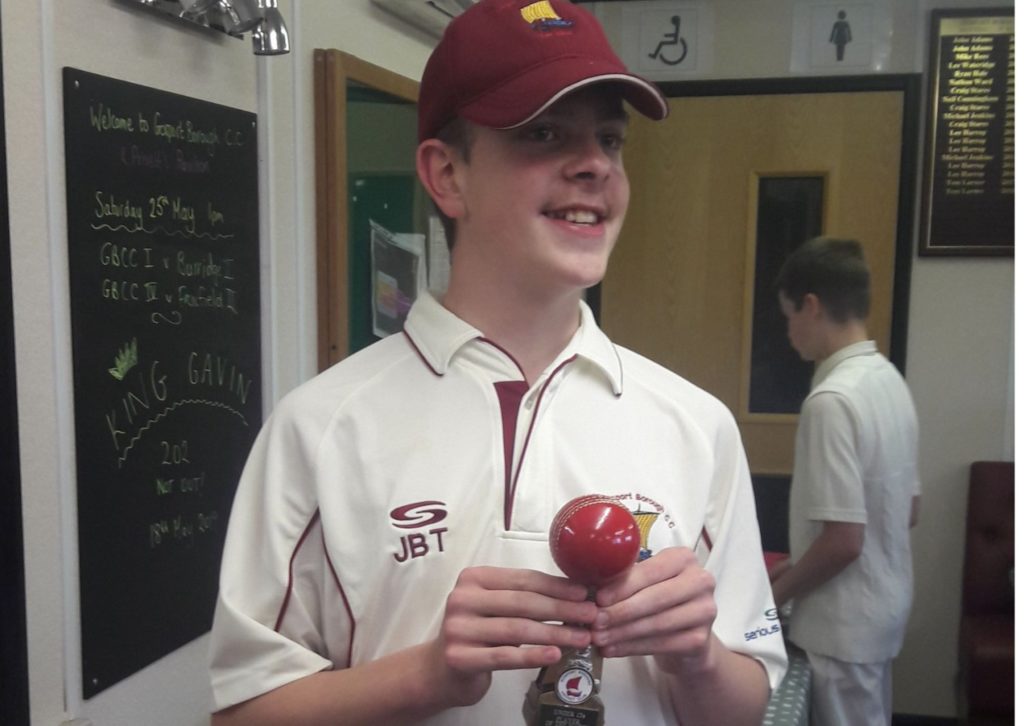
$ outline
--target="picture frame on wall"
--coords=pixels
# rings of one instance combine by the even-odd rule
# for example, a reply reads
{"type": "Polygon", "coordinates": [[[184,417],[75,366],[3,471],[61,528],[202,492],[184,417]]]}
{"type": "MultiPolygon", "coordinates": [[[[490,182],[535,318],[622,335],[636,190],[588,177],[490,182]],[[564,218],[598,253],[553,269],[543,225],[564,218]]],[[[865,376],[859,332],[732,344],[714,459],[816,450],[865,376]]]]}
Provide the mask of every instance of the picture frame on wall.
{"type": "Polygon", "coordinates": [[[1014,252],[1014,16],[1012,7],[988,9],[944,9],[931,11],[929,95],[919,250],[921,256],[1013,256],[1014,252]]]}

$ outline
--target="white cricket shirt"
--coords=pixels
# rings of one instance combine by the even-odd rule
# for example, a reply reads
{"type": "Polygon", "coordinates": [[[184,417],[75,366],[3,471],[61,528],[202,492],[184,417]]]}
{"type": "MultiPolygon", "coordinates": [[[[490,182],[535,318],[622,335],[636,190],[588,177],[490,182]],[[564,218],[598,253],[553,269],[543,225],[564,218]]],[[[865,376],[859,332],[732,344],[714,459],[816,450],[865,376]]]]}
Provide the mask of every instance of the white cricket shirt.
{"type": "Polygon", "coordinates": [[[822,530],[824,520],[866,524],[862,554],[834,578],[794,602],[789,635],[794,642],[806,650],[848,662],[869,663],[892,659],[900,650],[912,599],[913,583],[909,525],[912,498],[921,492],[917,465],[918,423],[910,393],[900,373],[877,349],[873,340],[847,346],[824,361],[816,371],[811,390],[801,409],[790,498],[790,543],[793,562],[802,556],[822,530]]]}
{"type": "MultiPolygon", "coordinates": [[[[715,632],[726,646],[762,660],[774,687],[786,668],[785,652],[764,565],[746,459],[733,418],[720,402],[669,371],[610,342],[581,303],[581,327],[565,351],[531,387],[513,359],[430,297],[421,295],[411,310],[404,331],[353,355],[284,397],[256,440],[240,482],[227,535],[211,649],[215,706],[219,710],[320,670],[362,664],[437,636],[447,595],[464,567],[479,565],[528,568],[559,574],[548,551],[548,528],[557,510],[570,498],[593,493],[617,496],[645,522],[649,550],[678,545],[694,548],[717,582],[715,632]]],[[[664,681],[650,656],[605,660],[602,694],[609,723],[675,724],[664,681]]],[[[478,705],[448,711],[427,721],[432,724],[520,723],[522,702],[536,671],[495,672],[489,691],[478,705]]]]}

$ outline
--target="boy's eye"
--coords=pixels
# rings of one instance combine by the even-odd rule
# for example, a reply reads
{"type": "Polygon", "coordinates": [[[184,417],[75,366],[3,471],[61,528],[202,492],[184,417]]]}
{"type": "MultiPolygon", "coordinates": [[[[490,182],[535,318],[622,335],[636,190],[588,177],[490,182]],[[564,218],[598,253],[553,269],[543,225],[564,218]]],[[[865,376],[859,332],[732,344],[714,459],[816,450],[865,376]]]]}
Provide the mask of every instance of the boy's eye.
{"type": "Polygon", "coordinates": [[[626,142],[625,134],[616,133],[610,133],[602,134],[601,138],[601,142],[604,147],[610,150],[621,150],[626,142]]]}
{"type": "Polygon", "coordinates": [[[547,125],[538,125],[527,130],[527,136],[530,140],[542,142],[552,141],[557,137],[554,127],[547,125]]]}

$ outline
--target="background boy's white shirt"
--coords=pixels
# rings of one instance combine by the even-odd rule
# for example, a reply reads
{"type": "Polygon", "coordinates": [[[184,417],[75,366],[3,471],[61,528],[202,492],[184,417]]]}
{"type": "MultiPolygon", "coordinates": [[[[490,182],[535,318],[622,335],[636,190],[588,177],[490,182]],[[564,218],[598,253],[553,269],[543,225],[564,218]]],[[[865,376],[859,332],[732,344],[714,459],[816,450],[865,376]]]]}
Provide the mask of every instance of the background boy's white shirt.
{"type": "Polygon", "coordinates": [[[879,353],[873,340],[847,346],[823,361],[815,375],[812,391],[803,404],[797,435],[795,463],[790,498],[790,532],[791,558],[797,562],[821,531],[823,521],[865,523],[865,538],[861,556],[830,581],[795,601],[789,635],[803,649],[850,662],[868,663],[892,659],[901,649],[912,597],[913,582],[909,529],[912,498],[921,493],[917,467],[918,423],[909,391],[900,373],[879,353]]]}

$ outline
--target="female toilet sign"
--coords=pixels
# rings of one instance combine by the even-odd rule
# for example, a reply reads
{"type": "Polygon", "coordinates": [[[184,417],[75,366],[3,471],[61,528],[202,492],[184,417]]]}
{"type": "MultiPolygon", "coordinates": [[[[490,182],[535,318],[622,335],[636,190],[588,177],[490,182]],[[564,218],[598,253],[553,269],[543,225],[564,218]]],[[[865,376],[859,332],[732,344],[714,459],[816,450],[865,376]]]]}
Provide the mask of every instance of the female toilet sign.
{"type": "Polygon", "coordinates": [[[793,29],[790,70],[802,73],[848,73],[881,72],[888,68],[891,51],[891,39],[885,30],[892,27],[893,0],[860,0],[844,3],[814,0],[798,0],[793,6],[793,29]]]}

